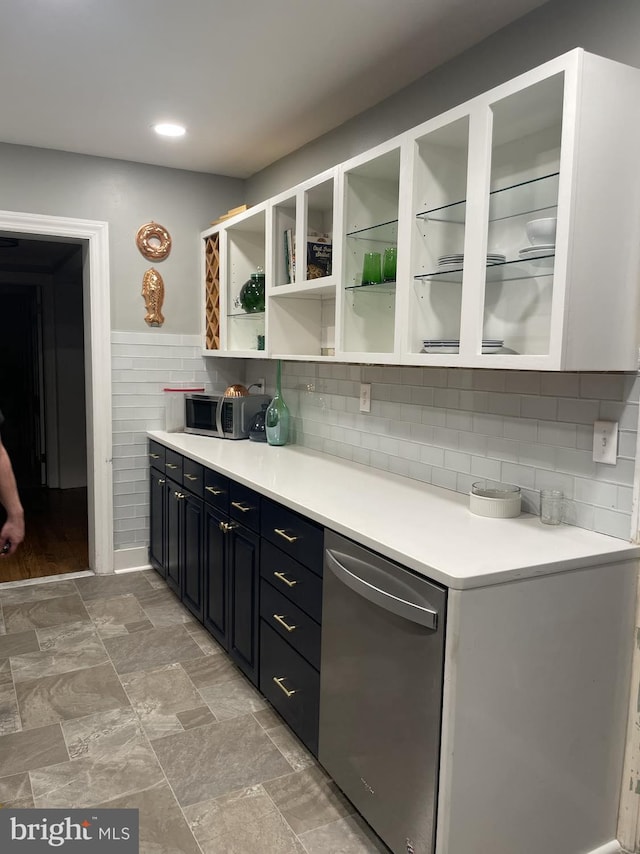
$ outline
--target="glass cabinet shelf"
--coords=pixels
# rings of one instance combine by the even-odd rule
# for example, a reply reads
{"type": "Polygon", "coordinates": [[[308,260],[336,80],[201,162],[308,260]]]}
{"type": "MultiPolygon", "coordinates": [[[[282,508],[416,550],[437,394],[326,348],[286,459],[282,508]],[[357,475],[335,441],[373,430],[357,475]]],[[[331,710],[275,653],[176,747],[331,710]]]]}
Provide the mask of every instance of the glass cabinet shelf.
{"type": "Polygon", "coordinates": [[[359,284],[345,285],[345,290],[349,291],[385,294],[385,295],[394,294],[396,289],[396,281],[388,281],[386,282],[371,284],[359,284]]]}
{"type": "MultiPolygon", "coordinates": [[[[490,197],[489,222],[557,207],[559,173],[555,172],[544,176],[491,191],[490,197]]],[[[466,198],[453,203],[417,213],[416,218],[426,220],[463,224],[466,219],[466,198]]]]}
{"type": "MultiPolygon", "coordinates": [[[[499,264],[490,265],[486,267],[486,283],[512,281],[522,279],[527,279],[553,276],[554,268],[554,255],[545,255],[524,260],[520,259],[499,264]]],[[[416,275],[414,279],[418,281],[440,281],[454,283],[462,283],[463,270],[460,268],[455,270],[439,271],[416,275]]]]}
{"type": "Polygon", "coordinates": [[[397,243],[398,223],[397,219],[353,231],[347,232],[346,237],[351,239],[366,240],[393,244],[397,243]]]}
{"type": "Polygon", "coordinates": [[[232,311],[227,314],[227,317],[233,319],[264,318],[266,312],[262,311],[249,312],[241,311],[232,311]]]}

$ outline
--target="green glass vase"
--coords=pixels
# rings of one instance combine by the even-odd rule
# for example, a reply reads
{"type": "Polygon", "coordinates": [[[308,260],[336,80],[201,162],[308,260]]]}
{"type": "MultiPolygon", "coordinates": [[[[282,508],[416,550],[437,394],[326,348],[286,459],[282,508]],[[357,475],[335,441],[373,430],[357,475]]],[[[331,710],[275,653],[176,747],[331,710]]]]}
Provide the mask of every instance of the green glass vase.
{"type": "Polygon", "coordinates": [[[277,363],[276,387],[276,391],[272,400],[267,409],[265,421],[266,433],[267,441],[270,445],[279,446],[286,444],[288,439],[290,414],[281,392],[281,363],[279,359],[277,363]]]}

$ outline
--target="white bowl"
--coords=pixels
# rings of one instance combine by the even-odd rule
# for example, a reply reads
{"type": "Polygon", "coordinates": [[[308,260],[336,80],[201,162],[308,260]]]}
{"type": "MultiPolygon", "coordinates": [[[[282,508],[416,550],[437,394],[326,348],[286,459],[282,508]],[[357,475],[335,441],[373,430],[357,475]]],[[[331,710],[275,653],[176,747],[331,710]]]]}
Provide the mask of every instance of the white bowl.
{"type": "Polygon", "coordinates": [[[557,218],[551,217],[532,220],[526,223],[526,233],[529,240],[532,245],[547,244],[555,244],[557,218]]]}

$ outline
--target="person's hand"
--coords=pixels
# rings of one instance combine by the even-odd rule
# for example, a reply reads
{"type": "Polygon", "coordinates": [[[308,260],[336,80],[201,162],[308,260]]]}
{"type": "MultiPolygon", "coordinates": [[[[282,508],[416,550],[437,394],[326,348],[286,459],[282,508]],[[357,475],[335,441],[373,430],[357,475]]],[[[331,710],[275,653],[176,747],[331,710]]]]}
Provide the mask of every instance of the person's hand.
{"type": "Polygon", "coordinates": [[[22,518],[8,518],[0,531],[0,556],[5,557],[13,554],[23,540],[25,531],[24,526],[24,519],[22,518]]]}

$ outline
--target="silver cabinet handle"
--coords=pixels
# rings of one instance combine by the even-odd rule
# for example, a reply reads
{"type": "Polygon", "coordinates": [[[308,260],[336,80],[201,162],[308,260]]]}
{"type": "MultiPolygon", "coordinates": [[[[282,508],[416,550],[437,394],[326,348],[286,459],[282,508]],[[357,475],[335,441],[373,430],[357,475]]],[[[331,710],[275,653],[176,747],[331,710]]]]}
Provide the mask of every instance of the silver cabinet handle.
{"type": "Polygon", "coordinates": [[[283,676],[284,677],[273,677],[273,680],[275,683],[283,692],[288,698],[292,697],[296,693],[295,689],[288,690],[282,683],[287,677],[283,676]]]}
{"type": "Polygon", "coordinates": [[[217,489],[211,486],[207,486],[206,485],[205,490],[210,492],[212,494],[217,496],[223,494],[223,490],[217,489]]]}
{"type": "Polygon", "coordinates": [[[185,476],[188,480],[193,481],[197,481],[199,477],[188,474],[185,474],[185,476]]]}
{"type": "Polygon", "coordinates": [[[161,485],[166,483],[166,480],[161,478],[159,478],[157,482],[160,486],[161,485]]]}
{"type": "Polygon", "coordinates": [[[274,529],[274,532],[285,539],[287,542],[292,543],[296,542],[299,538],[296,536],[290,536],[286,533],[284,529],[274,529]]]}
{"type": "Polygon", "coordinates": [[[174,470],[178,468],[178,466],[174,464],[166,463],[166,468],[168,468],[174,470]]]}
{"type": "Polygon", "coordinates": [[[232,501],[230,505],[243,512],[248,512],[253,509],[251,506],[248,506],[242,502],[232,501]]]}
{"type": "Polygon", "coordinates": [[[185,498],[185,495],[182,493],[175,491],[174,492],[174,496],[175,496],[177,500],[181,500],[185,498]]]}
{"type": "Polygon", "coordinates": [[[151,453],[149,455],[151,459],[159,459],[160,457],[160,455],[159,454],[151,453]]]}
{"type": "Polygon", "coordinates": [[[290,588],[295,586],[298,583],[297,580],[290,580],[286,578],[285,573],[277,571],[274,571],[273,575],[277,578],[290,588]]]}
{"type": "Polygon", "coordinates": [[[289,632],[293,632],[298,626],[292,625],[288,625],[284,619],[284,615],[273,614],[273,618],[282,626],[289,632]]]}

